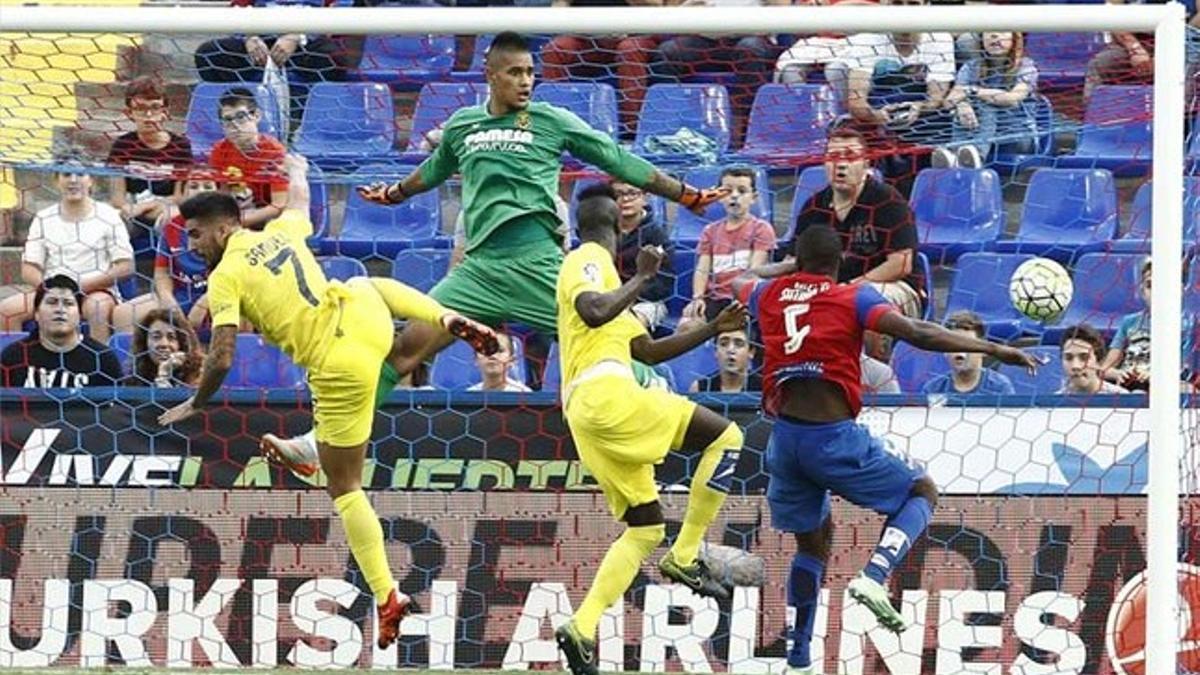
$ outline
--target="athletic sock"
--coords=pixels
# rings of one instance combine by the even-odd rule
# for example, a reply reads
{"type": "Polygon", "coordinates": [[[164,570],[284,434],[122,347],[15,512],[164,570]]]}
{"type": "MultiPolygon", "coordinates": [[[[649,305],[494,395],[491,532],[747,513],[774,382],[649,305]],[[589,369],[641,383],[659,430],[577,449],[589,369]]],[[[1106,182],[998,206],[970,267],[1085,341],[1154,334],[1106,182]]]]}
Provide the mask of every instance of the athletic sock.
{"type": "Polygon", "coordinates": [[[810,650],[825,565],[820,559],[802,553],[797,553],[793,556],[787,589],[789,605],[796,610],[792,635],[793,642],[787,658],[788,667],[805,668],[811,665],[810,650]]]}
{"type": "Polygon", "coordinates": [[[692,477],[687,508],[682,526],[671,550],[676,562],[684,567],[690,566],[696,559],[700,544],[708,527],[716,517],[731,486],[733,475],[744,439],[741,429],[732,422],[703,452],[692,477]]]}
{"type": "Polygon", "coordinates": [[[604,611],[628,590],[645,559],[654,551],[665,535],[665,525],[630,527],[611,545],[604,557],[594,579],[591,587],[573,618],[578,629],[585,638],[594,639],[599,620],[604,611]]]}
{"type": "Polygon", "coordinates": [[[912,544],[927,528],[932,516],[932,507],[928,500],[920,496],[912,496],[903,504],[901,508],[886,521],[880,540],[864,570],[864,575],[883,585],[888,577],[909,551],[912,544]]]}
{"type": "Polygon", "coordinates": [[[383,532],[377,515],[363,491],[358,490],[340,496],[334,500],[334,504],[341,517],[349,546],[375,598],[377,604],[384,604],[394,587],[394,581],[387,559],[384,545],[383,532]]]}

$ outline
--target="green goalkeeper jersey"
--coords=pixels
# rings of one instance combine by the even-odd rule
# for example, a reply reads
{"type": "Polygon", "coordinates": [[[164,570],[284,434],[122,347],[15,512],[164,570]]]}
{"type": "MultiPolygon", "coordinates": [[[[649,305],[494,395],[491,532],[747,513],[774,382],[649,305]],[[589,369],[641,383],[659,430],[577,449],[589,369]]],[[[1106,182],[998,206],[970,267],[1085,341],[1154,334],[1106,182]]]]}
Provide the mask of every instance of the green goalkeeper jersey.
{"type": "Polygon", "coordinates": [[[465,251],[469,253],[483,245],[504,225],[528,222],[550,230],[549,236],[559,239],[554,195],[558,192],[562,153],[567,152],[632,185],[644,186],[655,171],[651,164],[621,148],[611,137],[592,128],[572,112],[547,103],[533,102],[524,110],[498,116],[490,115],[485,104],[458,109],[444,125],[442,141],[419,168],[422,182],[431,189],[458,171],[462,175],[466,233],[465,251]]]}

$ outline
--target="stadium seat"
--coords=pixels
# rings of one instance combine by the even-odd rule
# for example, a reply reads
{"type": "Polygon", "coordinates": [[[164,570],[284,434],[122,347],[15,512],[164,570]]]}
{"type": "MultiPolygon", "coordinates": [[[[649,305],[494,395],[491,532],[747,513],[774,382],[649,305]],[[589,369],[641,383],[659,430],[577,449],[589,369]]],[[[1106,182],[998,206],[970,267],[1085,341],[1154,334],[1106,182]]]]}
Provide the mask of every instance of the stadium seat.
{"type": "Polygon", "coordinates": [[[1027,332],[1036,332],[1036,325],[1017,311],[1011,304],[1008,287],[1012,274],[1019,265],[1034,256],[981,252],[964,254],[957,261],[947,300],[946,315],[961,310],[969,310],[978,314],[987,326],[988,337],[998,340],[1010,340],[1027,332]]]}
{"type": "Polygon", "coordinates": [[[1071,302],[1061,318],[1043,336],[1043,342],[1057,342],[1057,338],[1066,327],[1085,322],[1105,334],[1112,334],[1123,316],[1143,309],[1138,283],[1138,269],[1145,256],[1099,253],[1082,255],[1074,264],[1072,275],[1074,290],[1071,302]]]}
{"type": "Polygon", "coordinates": [[[1032,116],[1036,125],[1036,134],[1033,153],[1029,153],[1012,143],[1001,142],[994,145],[985,163],[1002,175],[1012,175],[1024,170],[1032,169],[1038,166],[1057,165],[1055,154],[1055,145],[1056,121],[1054,108],[1050,100],[1044,95],[1034,94],[1021,103],[1027,114],[1032,116]]]}
{"type": "Polygon", "coordinates": [[[1060,90],[1067,87],[1077,87],[1081,86],[1085,76],[1088,63],[1092,57],[1104,48],[1106,44],[1102,33],[1071,33],[1031,32],[1026,35],[1025,54],[1036,62],[1039,73],[1039,88],[1045,91],[1060,90]]]}
{"type": "MultiPolygon", "coordinates": [[[[430,382],[436,389],[463,390],[481,382],[482,377],[475,363],[475,352],[468,344],[460,340],[456,340],[448,347],[436,355],[430,373],[430,382]]],[[[512,337],[514,362],[509,369],[509,378],[525,384],[526,376],[523,343],[519,338],[512,337]]]]}
{"type": "Polygon", "coordinates": [[[1061,261],[1069,261],[1080,254],[1104,249],[1115,236],[1117,228],[1116,190],[1112,174],[1104,169],[1062,169],[1042,168],[1034,172],[1025,196],[1020,227],[1015,239],[997,241],[993,247],[997,252],[1041,255],[1061,261]]]}
{"type": "Polygon", "coordinates": [[[1149,171],[1152,145],[1153,90],[1152,86],[1097,86],[1088,102],[1083,124],[1079,131],[1076,149],[1073,154],[1055,158],[1055,166],[1067,168],[1101,168],[1110,170],[1118,177],[1145,175],[1149,171]]]}
{"type": "MultiPolygon", "coordinates": [[[[571,198],[568,211],[569,215],[569,225],[572,241],[577,241],[577,223],[575,219],[579,193],[597,181],[591,180],[577,180],[573,183],[571,198]]],[[[667,228],[666,202],[663,198],[646,192],[645,196],[647,207],[653,214],[654,222],[667,228]]]]}
{"type": "Polygon", "coordinates": [[[215,144],[225,137],[219,118],[219,100],[226,91],[235,87],[245,87],[253,91],[260,111],[259,131],[278,138],[279,107],[269,89],[262,85],[235,83],[214,83],[202,82],[195,85],[192,91],[185,122],[186,134],[191,144],[193,155],[199,159],[207,158],[215,144]]]}
{"type": "MultiPolygon", "coordinates": [[[[1123,237],[1113,242],[1110,250],[1117,253],[1150,253],[1151,249],[1150,241],[1152,228],[1152,183],[1148,181],[1140,186],[1135,195],[1129,209],[1128,231],[1123,237]]],[[[1185,176],[1184,215],[1184,243],[1185,251],[1200,245],[1200,177],[1185,176]]]]}
{"type": "Polygon", "coordinates": [[[392,277],[416,289],[426,293],[444,277],[447,272],[450,255],[450,251],[445,249],[416,248],[399,251],[393,262],[392,277]]]}
{"type": "MultiPolygon", "coordinates": [[[[676,209],[676,219],[671,229],[671,237],[678,244],[689,247],[695,247],[705,226],[710,223],[724,218],[725,213],[723,204],[715,203],[708,207],[703,215],[699,216],[684,208],[676,209]]],[[[755,173],[755,184],[758,197],[751,207],[751,214],[768,222],[772,221],[772,195],[767,174],[761,167],[749,166],[755,173]]],[[[685,182],[699,188],[713,187],[718,185],[723,166],[704,166],[687,171],[684,177],[685,182]]]]}
{"type": "Polygon", "coordinates": [[[711,341],[706,341],[693,349],[666,362],[667,366],[672,373],[675,381],[676,392],[689,392],[693,382],[710,376],[716,373],[718,369],[718,362],[714,352],[714,347],[711,341]]]}
{"type": "Polygon", "coordinates": [[[125,375],[129,375],[133,372],[134,366],[134,358],[132,341],[134,336],[130,333],[113,333],[108,340],[108,346],[115,354],[120,364],[125,375]]]}
{"type": "Polygon", "coordinates": [[[918,251],[914,263],[914,272],[920,275],[924,283],[924,288],[926,295],[923,305],[922,319],[929,321],[933,321],[934,315],[933,283],[934,283],[932,268],[929,258],[924,252],[918,251]]]}
{"type": "Polygon", "coordinates": [[[1024,367],[1001,364],[998,369],[1003,374],[1007,376],[1013,385],[1015,394],[1029,396],[1041,394],[1054,394],[1063,386],[1063,373],[1060,350],[1058,346],[1043,346],[1028,347],[1026,351],[1044,362],[1037,370],[1036,374],[1031,375],[1024,367]]]}
{"type": "Polygon", "coordinates": [[[411,130],[405,149],[405,157],[418,159],[426,154],[427,150],[422,150],[422,142],[428,133],[442,126],[452,113],[463,107],[480,104],[486,100],[488,87],[481,83],[441,83],[426,83],[420,90],[413,114],[411,130]]]}
{"type": "Polygon", "coordinates": [[[294,140],[294,150],[324,168],[352,168],[368,163],[394,158],[395,118],[391,93],[386,85],[375,83],[354,83],[322,82],[312,86],[302,119],[294,140]]]}
{"type": "Polygon", "coordinates": [[[617,97],[614,88],[609,84],[590,82],[542,82],[534,91],[534,99],[570,110],[584,120],[590,126],[615,138],[617,131],[617,97]]]}
{"type": "Polygon", "coordinates": [[[227,375],[224,383],[226,387],[243,388],[276,388],[291,389],[305,385],[305,372],[277,348],[265,342],[259,334],[238,334],[233,367],[227,375]]]}
{"type": "Polygon", "coordinates": [[[994,170],[950,169],[926,169],[916,176],[910,199],[921,249],[929,254],[940,264],[955,261],[962,253],[985,250],[1004,230],[1005,214],[1000,178],[994,170]]]}
{"type": "MultiPolygon", "coordinates": [[[[325,254],[337,254],[360,258],[376,255],[391,257],[402,249],[428,247],[448,247],[450,242],[448,238],[438,236],[441,223],[440,199],[437,191],[429,191],[413,197],[396,206],[382,206],[364,200],[356,190],[350,189],[346,204],[344,222],[339,236],[324,239],[321,243],[321,252],[325,254]]],[[[364,180],[398,180],[412,169],[376,166],[363,168],[359,173],[364,180]]]]}
{"type": "Polygon", "coordinates": [[[677,248],[671,256],[671,261],[676,280],[673,294],[666,301],[669,317],[677,321],[681,316],[684,308],[690,301],[692,297],[692,280],[696,264],[696,251],[685,248],[681,249],[677,248]]]}
{"type": "Polygon", "coordinates": [[[542,392],[558,392],[561,388],[561,379],[562,375],[558,341],[555,341],[551,343],[547,356],[542,378],[542,392]]]}
{"type": "Polygon", "coordinates": [[[0,351],[2,351],[6,346],[27,336],[29,333],[21,332],[0,332],[0,351]]]}
{"type": "Polygon", "coordinates": [[[367,271],[363,263],[354,258],[342,256],[330,256],[317,259],[327,279],[343,281],[356,277],[367,277],[367,271]]]}
{"type": "Polygon", "coordinates": [[[763,163],[795,163],[799,160],[815,161],[823,154],[828,127],[841,111],[837,97],[828,85],[798,85],[766,84],[758,88],[750,113],[744,146],[735,157],[763,163]]]}
{"type": "Polygon", "coordinates": [[[326,236],[329,227],[330,213],[330,204],[327,185],[324,172],[314,164],[309,164],[308,181],[310,196],[309,216],[313,227],[312,238],[318,240],[326,236]]]}
{"type": "Polygon", "coordinates": [[[951,370],[945,354],[926,351],[914,347],[906,342],[898,340],[895,343],[890,364],[895,374],[902,393],[921,393],[924,383],[951,370]]]}
{"type": "Polygon", "coordinates": [[[715,141],[715,152],[720,156],[728,150],[730,138],[730,103],[728,93],[724,86],[699,84],[656,84],[649,87],[640,112],[633,151],[656,162],[689,162],[698,159],[694,153],[656,153],[648,149],[647,142],[653,137],[673,135],[685,128],[715,141]]]}
{"type": "Polygon", "coordinates": [[[428,82],[447,80],[454,65],[456,47],[454,35],[428,35],[414,36],[392,35],[368,35],[364,42],[360,66],[355,71],[359,79],[388,84],[395,88],[403,90],[413,90],[428,82]]]}
{"type": "Polygon", "coordinates": [[[1185,314],[1193,316],[1200,320],[1200,256],[1192,254],[1189,264],[1187,268],[1187,282],[1184,289],[1183,302],[1183,309],[1185,314]]]}

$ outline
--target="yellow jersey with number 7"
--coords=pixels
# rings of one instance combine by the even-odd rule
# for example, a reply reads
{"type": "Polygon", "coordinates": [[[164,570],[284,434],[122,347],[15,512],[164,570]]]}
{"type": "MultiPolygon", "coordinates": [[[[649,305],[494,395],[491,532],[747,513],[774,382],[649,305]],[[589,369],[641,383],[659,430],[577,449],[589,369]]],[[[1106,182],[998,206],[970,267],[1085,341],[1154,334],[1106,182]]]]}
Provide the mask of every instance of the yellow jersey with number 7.
{"type": "Polygon", "coordinates": [[[282,349],[298,365],[310,369],[319,364],[323,350],[336,326],[339,303],[337,295],[328,292],[331,287],[320,266],[306,244],[306,238],[312,234],[312,225],[304,211],[289,208],[261,231],[239,230],[229,237],[222,259],[209,276],[207,297],[213,326],[239,325],[244,317],[261,332],[266,340],[282,349]]]}

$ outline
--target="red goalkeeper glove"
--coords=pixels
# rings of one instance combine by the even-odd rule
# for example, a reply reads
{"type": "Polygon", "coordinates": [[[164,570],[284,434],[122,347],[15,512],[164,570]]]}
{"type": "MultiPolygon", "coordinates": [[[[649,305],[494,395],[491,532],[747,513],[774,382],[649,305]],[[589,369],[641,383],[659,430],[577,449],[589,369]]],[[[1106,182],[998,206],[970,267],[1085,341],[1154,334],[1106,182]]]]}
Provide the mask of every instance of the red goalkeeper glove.
{"type": "Polygon", "coordinates": [[[487,326],[457,314],[447,314],[442,321],[446,331],[467,343],[477,352],[486,356],[496,353],[500,348],[499,342],[495,332],[487,326]]]}
{"type": "Polygon", "coordinates": [[[374,203],[387,206],[400,204],[405,200],[407,196],[400,185],[378,181],[366,186],[357,186],[357,190],[360,196],[365,200],[374,203]]]}
{"type": "Polygon", "coordinates": [[[683,206],[696,215],[702,215],[708,206],[730,194],[730,189],[726,187],[721,187],[705,189],[698,189],[682,182],[682,192],[678,201],[683,206]]]}

